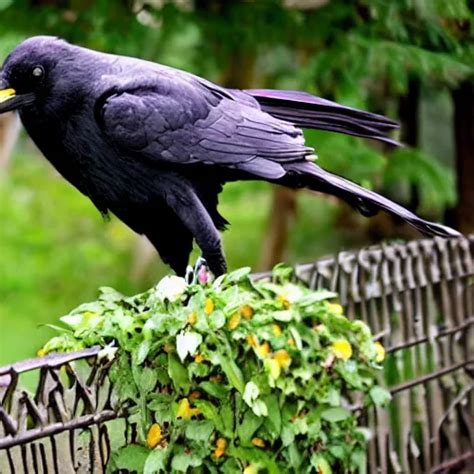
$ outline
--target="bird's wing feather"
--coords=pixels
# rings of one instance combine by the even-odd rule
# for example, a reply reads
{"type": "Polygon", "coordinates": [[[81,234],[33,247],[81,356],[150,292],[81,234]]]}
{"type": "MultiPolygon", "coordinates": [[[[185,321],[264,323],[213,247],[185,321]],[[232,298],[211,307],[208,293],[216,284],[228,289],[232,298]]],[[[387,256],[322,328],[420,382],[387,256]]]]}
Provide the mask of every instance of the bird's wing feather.
{"type": "Polygon", "coordinates": [[[285,174],[282,164],[301,159],[314,151],[305,146],[301,130],[286,122],[274,118],[259,109],[258,105],[235,100],[230,94],[219,93],[219,88],[212,89],[200,82],[178,76],[170,77],[160,75],[149,87],[131,88],[113,92],[102,100],[98,116],[99,123],[111,143],[125,155],[137,155],[149,159],[176,164],[203,164],[237,169],[268,179],[277,179],[285,174]]]}

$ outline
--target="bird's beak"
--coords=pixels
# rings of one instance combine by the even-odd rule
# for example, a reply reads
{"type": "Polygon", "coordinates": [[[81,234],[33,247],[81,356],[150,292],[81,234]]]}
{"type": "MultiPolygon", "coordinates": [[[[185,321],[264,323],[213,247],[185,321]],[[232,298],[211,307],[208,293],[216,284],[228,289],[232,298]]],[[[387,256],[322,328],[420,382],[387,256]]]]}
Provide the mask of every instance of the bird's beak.
{"type": "Polygon", "coordinates": [[[3,81],[0,81],[0,114],[21,108],[22,107],[31,104],[35,99],[35,95],[32,93],[18,94],[13,88],[3,87],[4,85],[3,81]]]}

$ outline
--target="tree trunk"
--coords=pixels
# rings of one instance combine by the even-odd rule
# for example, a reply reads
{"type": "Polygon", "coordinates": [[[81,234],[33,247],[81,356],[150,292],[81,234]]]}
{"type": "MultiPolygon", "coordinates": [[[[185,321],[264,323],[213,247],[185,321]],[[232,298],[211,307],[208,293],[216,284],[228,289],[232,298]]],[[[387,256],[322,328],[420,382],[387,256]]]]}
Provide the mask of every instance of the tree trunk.
{"type": "Polygon", "coordinates": [[[456,226],[463,234],[474,233],[474,83],[470,82],[464,82],[457,89],[453,91],[454,111],[454,132],[456,148],[456,161],[458,202],[455,213],[456,226]]]}
{"type": "Polygon", "coordinates": [[[260,261],[258,266],[259,270],[268,270],[278,263],[284,260],[288,242],[289,230],[292,222],[296,214],[297,207],[296,194],[294,190],[282,187],[276,187],[272,194],[272,201],[270,214],[265,235],[263,239],[260,261]]]}
{"type": "MultiPolygon", "coordinates": [[[[419,79],[415,78],[411,78],[409,82],[407,94],[399,98],[399,116],[401,123],[401,142],[415,148],[419,146],[419,115],[420,95],[421,89],[419,79]]],[[[415,213],[420,203],[419,191],[416,185],[412,184],[410,188],[410,196],[409,201],[406,206],[415,213]]]]}

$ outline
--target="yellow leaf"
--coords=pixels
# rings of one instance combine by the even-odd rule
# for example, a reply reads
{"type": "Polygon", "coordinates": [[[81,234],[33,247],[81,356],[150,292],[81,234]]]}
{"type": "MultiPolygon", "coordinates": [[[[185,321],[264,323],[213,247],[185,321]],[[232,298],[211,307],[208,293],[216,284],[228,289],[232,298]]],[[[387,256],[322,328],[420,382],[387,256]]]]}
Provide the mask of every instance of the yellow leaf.
{"type": "Polygon", "coordinates": [[[288,369],[291,364],[292,359],[291,358],[289,354],[286,350],[282,349],[274,353],[273,357],[278,363],[280,367],[284,369],[288,369]]]}
{"type": "Polygon", "coordinates": [[[179,401],[178,406],[177,414],[176,416],[177,418],[188,419],[199,414],[200,414],[200,410],[197,408],[191,408],[191,407],[187,398],[184,398],[179,401]]]}
{"type": "Polygon", "coordinates": [[[265,443],[261,438],[255,437],[251,441],[253,445],[258,447],[263,448],[265,447],[265,443]]]}
{"type": "Polygon", "coordinates": [[[375,360],[380,363],[381,362],[385,359],[385,350],[383,346],[380,342],[375,342],[376,356],[375,360]]]}
{"type": "Polygon", "coordinates": [[[244,318],[248,320],[252,317],[253,313],[253,310],[251,306],[249,305],[244,305],[241,309],[241,314],[244,318]]]}
{"type": "Polygon", "coordinates": [[[187,324],[194,325],[197,321],[197,316],[196,312],[192,312],[189,316],[187,322],[189,323],[187,324]]]}
{"type": "Polygon", "coordinates": [[[230,319],[229,320],[227,325],[228,329],[232,331],[232,330],[236,329],[239,325],[241,320],[241,316],[240,313],[234,313],[230,319]]]}
{"type": "Polygon", "coordinates": [[[272,327],[273,334],[278,337],[279,336],[283,333],[282,332],[281,327],[277,324],[273,324],[272,327]]]}
{"type": "Polygon", "coordinates": [[[214,456],[218,459],[224,455],[225,453],[225,449],[227,445],[227,443],[225,439],[223,438],[219,438],[216,442],[216,448],[214,452],[214,456]]]}
{"type": "Polygon", "coordinates": [[[344,309],[343,311],[343,307],[339,304],[335,303],[329,303],[328,306],[329,311],[337,315],[343,315],[344,309]]]}
{"type": "Polygon", "coordinates": [[[251,464],[250,464],[244,469],[243,474],[256,474],[258,473],[258,469],[255,465],[251,464]]]}
{"type": "Polygon", "coordinates": [[[281,373],[281,368],[279,364],[276,360],[269,358],[267,358],[264,363],[266,369],[268,370],[271,377],[274,380],[278,379],[281,373]]]}
{"type": "Polygon", "coordinates": [[[248,344],[252,347],[256,347],[258,342],[256,336],[254,335],[248,335],[246,339],[248,344]]]}
{"type": "Polygon", "coordinates": [[[255,348],[257,354],[260,358],[264,358],[267,357],[270,352],[270,346],[266,340],[263,344],[259,345],[255,348]]]}
{"type": "Polygon", "coordinates": [[[211,315],[215,308],[214,302],[209,298],[207,298],[204,310],[207,315],[211,315]]]}
{"type": "Polygon", "coordinates": [[[162,438],[162,433],[161,426],[157,423],[153,423],[150,427],[148,431],[146,440],[147,444],[148,447],[152,449],[154,448],[161,442],[162,438]]]}
{"type": "Polygon", "coordinates": [[[331,347],[332,351],[336,358],[342,359],[343,360],[347,360],[351,358],[352,354],[352,349],[351,345],[348,341],[344,339],[341,339],[334,342],[333,343],[331,347]]]}
{"type": "Polygon", "coordinates": [[[290,303],[286,296],[284,295],[278,295],[277,297],[277,301],[279,301],[282,305],[284,309],[289,309],[290,305],[290,303]]]}

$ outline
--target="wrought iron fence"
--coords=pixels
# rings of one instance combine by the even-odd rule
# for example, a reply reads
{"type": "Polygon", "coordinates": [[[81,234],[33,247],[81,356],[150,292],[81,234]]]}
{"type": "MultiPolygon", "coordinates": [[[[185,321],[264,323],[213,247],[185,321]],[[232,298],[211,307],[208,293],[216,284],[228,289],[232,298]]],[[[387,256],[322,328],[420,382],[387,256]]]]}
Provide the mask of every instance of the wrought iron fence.
{"type": "MultiPolygon", "coordinates": [[[[363,416],[372,433],[369,449],[369,471],[375,473],[403,472],[409,473],[474,472],[474,235],[467,239],[438,239],[386,245],[339,254],[335,257],[296,266],[295,277],[313,288],[326,288],[337,291],[349,317],[364,320],[386,347],[385,380],[394,397],[388,409],[370,409],[363,416]]],[[[0,473],[105,473],[111,450],[135,440],[136,430],[133,421],[127,418],[127,407],[119,407],[107,377],[109,363],[98,359],[99,349],[92,348],[78,353],[53,355],[14,364],[0,369],[0,473]],[[36,376],[36,391],[32,394],[23,389],[22,378],[36,376]]]]}

